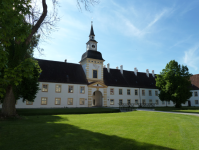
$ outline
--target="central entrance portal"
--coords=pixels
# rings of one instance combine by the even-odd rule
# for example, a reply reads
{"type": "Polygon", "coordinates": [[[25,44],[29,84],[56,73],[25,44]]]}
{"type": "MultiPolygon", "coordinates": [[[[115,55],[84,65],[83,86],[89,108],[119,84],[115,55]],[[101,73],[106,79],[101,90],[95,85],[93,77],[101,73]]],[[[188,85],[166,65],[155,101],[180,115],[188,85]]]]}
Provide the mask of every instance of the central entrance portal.
{"type": "Polygon", "coordinates": [[[101,107],[102,105],[102,93],[100,91],[96,91],[94,92],[93,93],[93,101],[92,106],[94,106],[101,107]]]}

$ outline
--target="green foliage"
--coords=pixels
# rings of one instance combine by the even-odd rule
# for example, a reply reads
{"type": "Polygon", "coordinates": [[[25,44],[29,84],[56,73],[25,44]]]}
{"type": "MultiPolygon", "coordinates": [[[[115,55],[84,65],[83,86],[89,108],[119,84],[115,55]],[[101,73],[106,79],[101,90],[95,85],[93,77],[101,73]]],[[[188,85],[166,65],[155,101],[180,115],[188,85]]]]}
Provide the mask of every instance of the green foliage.
{"type": "Polygon", "coordinates": [[[181,107],[181,104],[186,102],[192,95],[192,94],[190,91],[191,84],[190,79],[189,81],[191,75],[188,70],[188,67],[186,66],[180,65],[174,60],[173,60],[169,62],[159,75],[157,75],[156,82],[156,87],[160,90],[159,99],[163,101],[170,101],[170,100],[176,103],[176,107],[181,107]]]}
{"type": "Polygon", "coordinates": [[[27,37],[27,36],[31,31],[31,27],[29,24],[25,23],[25,15],[30,14],[30,10],[29,12],[31,6],[30,3],[32,1],[28,0],[0,0],[0,44],[2,44],[5,46],[9,46],[10,44],[10,40],[14,38],[15,36],[17,41],[21,41],[23,42],[27,37]]]}

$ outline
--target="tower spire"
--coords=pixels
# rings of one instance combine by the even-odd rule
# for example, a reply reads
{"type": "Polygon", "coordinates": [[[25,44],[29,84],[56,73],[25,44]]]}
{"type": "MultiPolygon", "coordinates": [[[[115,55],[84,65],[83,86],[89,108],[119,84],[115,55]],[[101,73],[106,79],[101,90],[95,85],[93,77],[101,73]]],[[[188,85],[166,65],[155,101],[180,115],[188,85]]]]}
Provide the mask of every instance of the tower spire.
{"type": "Polygon", "coordinates": [[[91,21],[91,28],[89,38],[91,36],[95,36],[93,28],[93,21],[91,21]]]}

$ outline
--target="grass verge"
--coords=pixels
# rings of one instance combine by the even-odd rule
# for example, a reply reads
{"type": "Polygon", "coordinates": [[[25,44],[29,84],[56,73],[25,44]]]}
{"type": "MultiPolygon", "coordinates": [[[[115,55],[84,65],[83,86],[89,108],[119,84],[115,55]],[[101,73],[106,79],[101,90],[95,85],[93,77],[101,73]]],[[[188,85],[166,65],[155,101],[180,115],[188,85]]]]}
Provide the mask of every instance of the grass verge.
{"type": "Polygon", "coordinates": [[[153,109],[160,111],[169,111],[176,112],[191,113],[199,113],[199,107],[184,107],[180,108],[170,107],[156,107],[153,109]]]}

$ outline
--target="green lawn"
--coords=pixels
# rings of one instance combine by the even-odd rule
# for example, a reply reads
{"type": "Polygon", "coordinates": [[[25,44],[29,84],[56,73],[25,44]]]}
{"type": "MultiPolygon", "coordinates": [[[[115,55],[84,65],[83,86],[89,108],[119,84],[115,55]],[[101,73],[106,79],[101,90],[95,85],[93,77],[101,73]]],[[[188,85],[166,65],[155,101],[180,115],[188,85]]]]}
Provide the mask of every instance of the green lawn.
{"type": "Polygon", "coordinates": [[[161,150],[168,149],[193,150],[199,148],[199,117],[187,115],[171,114],[155,112],[133,111],[134,112],[122,113],[92,114],[68,115],[27,116],[20,120],[0,121],[0,150],[61,150],[59,149],[68,150],[96,150],[133,150],[144,149],[148,150],[155,149],[161,150]]]}
{"type": "Polygon", "coordinates": [[[17,109],[17,114],[22,115],[49,115],[66,114],[83,114],[100,113],[108,113],[119,112],[119,109],[103,108],[55,108],[51,109],[17,109]]]}
{"type": "Polygon", "coordinates": [[[155,108],[155,110],[162,111],[170,111],[177,112],[192,113],[199,113],[199,107],[183,107],[179,109],[180,108],[170,107],[157,107],[159,108],[155,108]]]}

